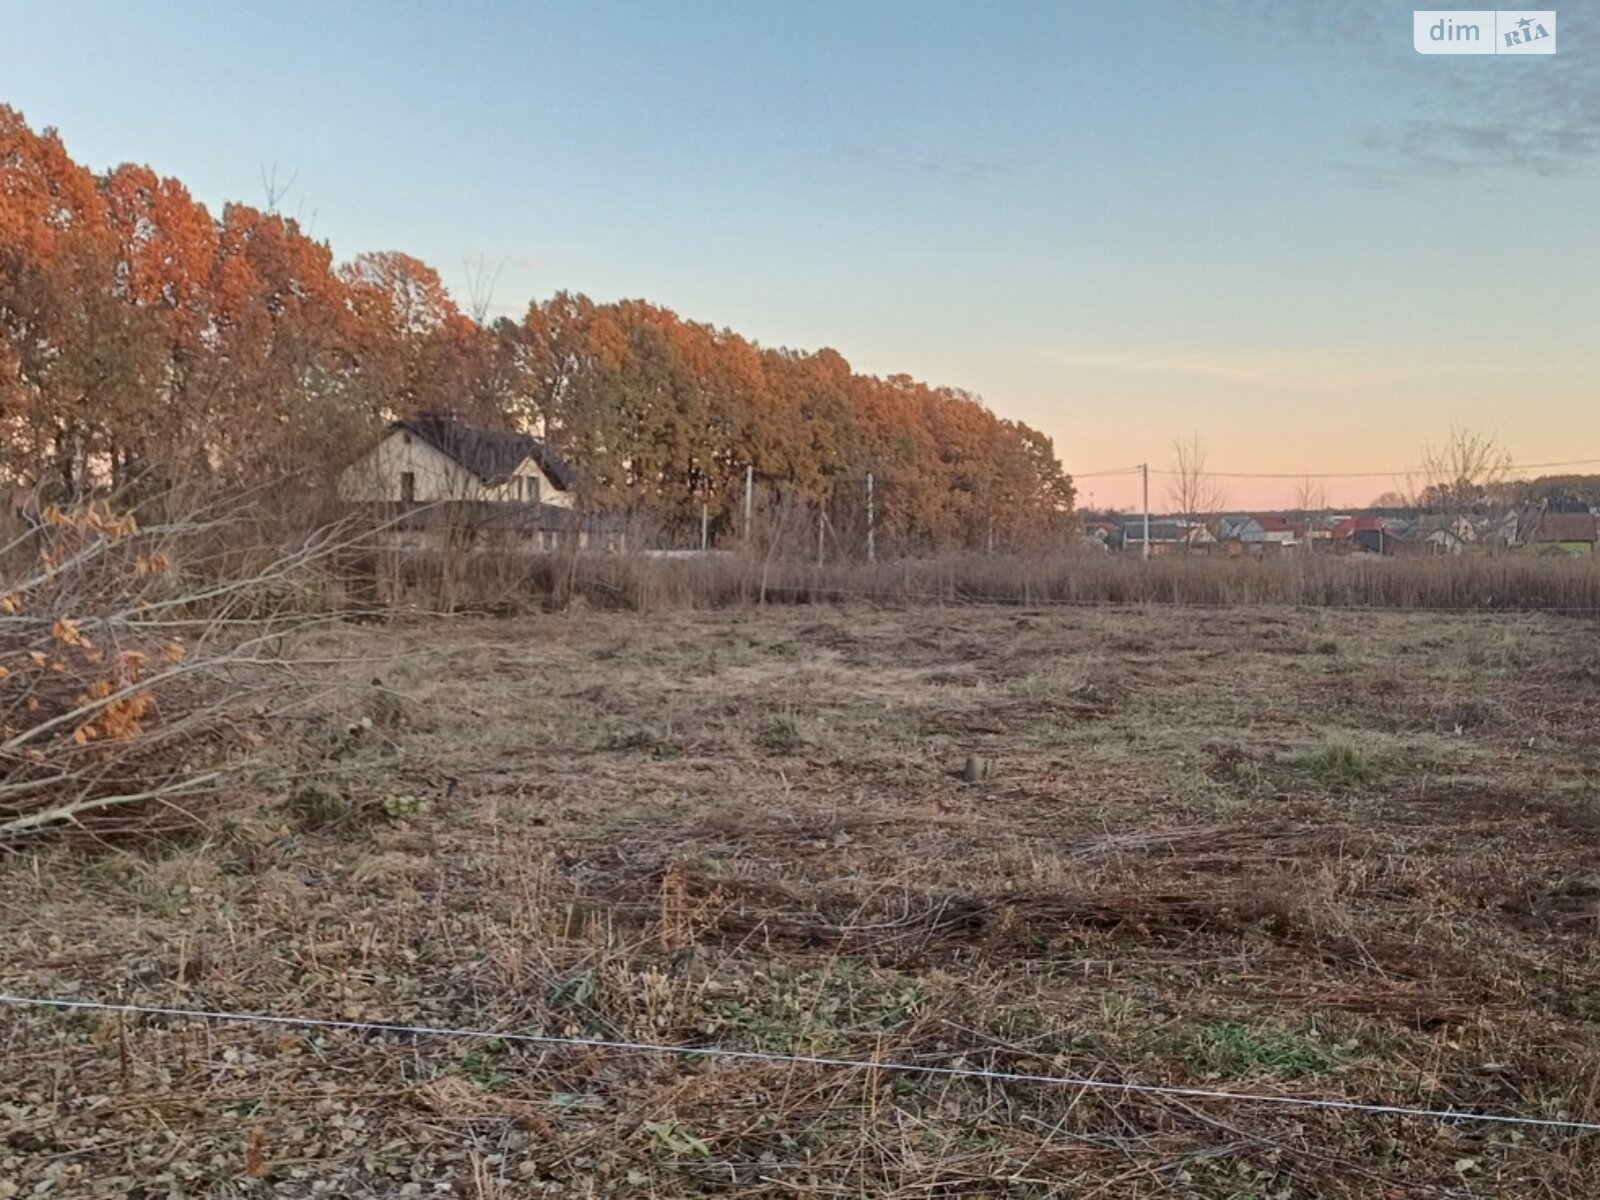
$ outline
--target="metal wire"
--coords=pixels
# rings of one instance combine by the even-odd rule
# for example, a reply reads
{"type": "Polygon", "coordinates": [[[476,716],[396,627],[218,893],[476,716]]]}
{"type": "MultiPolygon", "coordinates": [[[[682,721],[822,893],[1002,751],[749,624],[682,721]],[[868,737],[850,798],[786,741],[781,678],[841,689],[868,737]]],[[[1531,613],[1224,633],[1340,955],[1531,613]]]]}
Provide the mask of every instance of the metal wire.
{"type": "Polygon", "coordinates": [[[1600,1124],[1570,1119],[1368,1103],[1337,1098],[1241,1092],[1116,1081],[1079,1076],[1000,1071],[976,1067],[938,1065],[641,1042],[448,1027],[185,1008],[0,994],[0,1006],[58,1009],[398,1035],[494,1040],[546,1047],[766,1063],[834,1069],[881,1071],[946,1079],[963,1079],[1169,1097],[1352,1112],[1447,1121],[1467,1121],[1588,1131],[1600,1131],[1600,1124]]]}
{"type": "Polygon", "coordinates": [[[1600,607],[1540,605],[1530,606],[1387,604],[1332,604],[1301,600],[1266,598],[1233,602],[1183,599],[1169,596],[1153,596],[1122,600],[1061,598],[969,591],[957,583],[948,591],[906,591],[894,589],[848,588],[819,583],[815,585],[793,584],[771,584],[756,588],[768,594],[810,597],[819,603],[860,599],[887,605],[912,603],[1031,608],[1132,609],[1193,609],[1226,611],[1255,608],[1289,608],[1335,613],[1425,613],[1458,615],[1513,616],[1550,615],[1600,617],[1600,607]]]}
{"type": "MultiPolygon", "coordinates": [[[[1254,472],[1207,470],[1199,473],[1207,477],[1238,479],[1271,479],[1275,480],[1397,478],[1415,475],[1422,469],[1414,465],[1402,469],[1386,471],[1317,472],[1254,472]]],[[[1526,471],[1585,466],[1600,464],[1600,458],[1506,465],[1505,473],[1510,474],[1526,471]]],[[[1134,467],[1102,471],[1078,473],[1066,472],[1073,479],[1088,478],[1137,472],[1142,468],[1134,467]]],[[[1148,468],[1151,475],[1171,476],[1183,473],[1170,467],[1152,467],[1148,468]]]]}

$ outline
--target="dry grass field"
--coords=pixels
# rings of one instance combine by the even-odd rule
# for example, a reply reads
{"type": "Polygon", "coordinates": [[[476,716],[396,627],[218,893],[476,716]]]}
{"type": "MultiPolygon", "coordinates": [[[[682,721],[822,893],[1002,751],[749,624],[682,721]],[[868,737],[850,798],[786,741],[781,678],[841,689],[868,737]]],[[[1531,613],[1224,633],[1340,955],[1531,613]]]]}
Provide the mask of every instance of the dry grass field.
{"type": "MultiPolygon", "coordinates": [[[[355,693],[281,729],[276,768],[202,837],[144,845],[48,844],[0,857],[0,988],[10,993],[828,1056],[1600,1122],[1600,628],[1589,618],[1236,608],[1232,610],[812,607],[757,611],[613,613],[346,627],[305,640],[298,653],[348,660],[355,693]]],[[[0,1197],[1045,1196],[1592,1196],[1600,1192],[1600,1134],[1587,1132],[765,1061],[677,1057],[488,1040],[8,1008],[0,1011],[0,1197]]]]}

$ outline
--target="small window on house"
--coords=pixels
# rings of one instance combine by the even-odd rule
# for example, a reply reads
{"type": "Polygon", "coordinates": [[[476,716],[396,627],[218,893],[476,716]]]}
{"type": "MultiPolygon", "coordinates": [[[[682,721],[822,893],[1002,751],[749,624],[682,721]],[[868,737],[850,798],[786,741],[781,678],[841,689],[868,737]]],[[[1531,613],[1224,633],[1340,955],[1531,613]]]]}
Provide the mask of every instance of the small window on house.
{"type": "Polygon", "coordinates": [[[415,503],[415,473],[407,471],[400,474],[400,498],[402,502],[408,504],[415,503]]]}
{"type": "Polygon", "coordinates": [[[526,476],[523,481],[524,487],[524,499],[530,503],[539,501],[539,479],[535,476],[526,476]]]}

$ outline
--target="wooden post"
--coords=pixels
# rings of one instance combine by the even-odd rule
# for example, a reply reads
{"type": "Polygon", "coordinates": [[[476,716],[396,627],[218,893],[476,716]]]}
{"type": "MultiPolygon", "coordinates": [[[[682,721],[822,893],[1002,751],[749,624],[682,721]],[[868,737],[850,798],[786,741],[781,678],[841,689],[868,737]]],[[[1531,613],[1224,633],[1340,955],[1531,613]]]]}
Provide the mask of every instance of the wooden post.
{"type": "Polygon", "coordinates": [[[1143,484],[1143,533],[1142,558],[1147,560],[1150,556],[1150,516],[1149,493],[1149,469],[1148,462],[1141,464],[1143,484]]]}
{"type": "Polygon", "coordinates": [[[867,555],[869,563],[876,563],[875,536],[875,513],[874,476],[872,472],[868,472],[866,478],[867,532],[867,555]]]}
{"type": "Polygon", "coordinates": [[[700,546],[701,552],[706,552],[709,546],[708,533],[708,504],[703,501],[701,515],[700,546]]]}
{"type": "Polygon", "coordinates": [[[744,538],[747,549],[750,543],[753,511],[753,464],[747,464],[745,486],[744,519],[744,538]]]}

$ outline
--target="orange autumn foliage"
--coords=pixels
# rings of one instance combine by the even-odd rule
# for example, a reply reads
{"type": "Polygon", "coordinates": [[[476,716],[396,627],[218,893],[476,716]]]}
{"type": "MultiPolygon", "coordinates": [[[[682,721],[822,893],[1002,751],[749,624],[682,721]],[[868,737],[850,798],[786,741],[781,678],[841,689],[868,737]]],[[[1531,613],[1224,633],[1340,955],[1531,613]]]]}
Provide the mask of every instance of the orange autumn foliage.
{"type": "Polygon", "coordinates": [[[293,219],[237,203],[214,215],[178,181],[129,163],[98,177],[72,160],[54,131],[34,132],[16,111],[0,105],[0,482],[34,487],[62,502],[147,482],[152,492],[179,478],[246,487],[308,466],[324,483],[390,418],[419,410],[451,410],[475,422],[535,429],[577,466],[585,505],[647,513],[668,526],[696,524],[703,505],[722,530],[736,523],[747,465],[768,494],[816,507],[862,506],[865,475],[874,475],[879,533],[908,549],[1009,548],[1064,536],[1075,493],[1044,434],[993,414],[973,394],[900,376],[858,374],[838,352],[772,348],[638,299],[603,305],[568,292],[531,305],[523,318],[480,325],[463,314],[434,268],[402,252],[370,253],[343,265],[293,219]]]}

